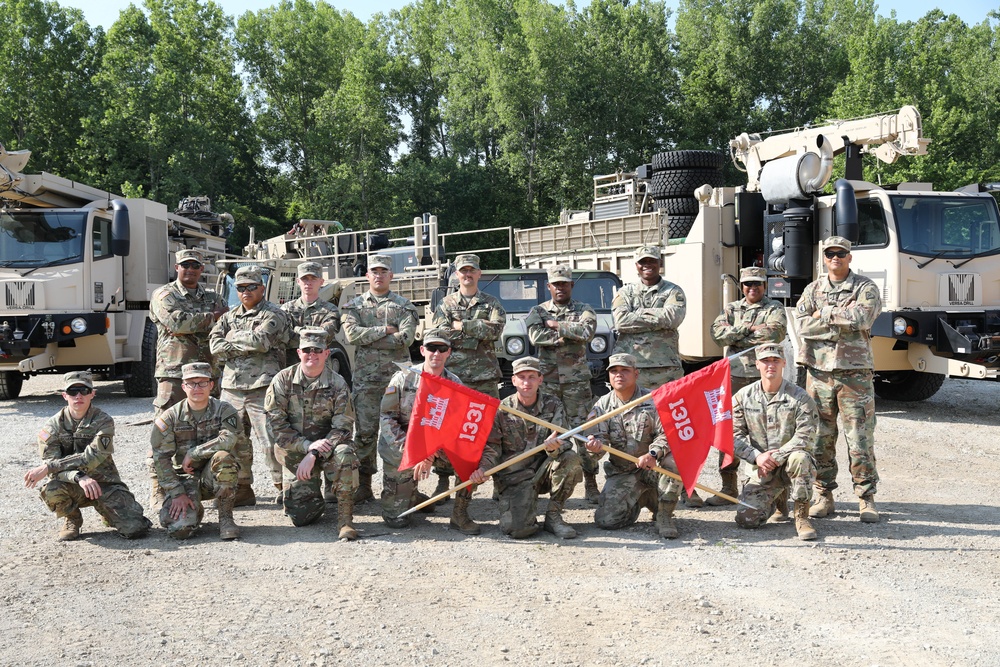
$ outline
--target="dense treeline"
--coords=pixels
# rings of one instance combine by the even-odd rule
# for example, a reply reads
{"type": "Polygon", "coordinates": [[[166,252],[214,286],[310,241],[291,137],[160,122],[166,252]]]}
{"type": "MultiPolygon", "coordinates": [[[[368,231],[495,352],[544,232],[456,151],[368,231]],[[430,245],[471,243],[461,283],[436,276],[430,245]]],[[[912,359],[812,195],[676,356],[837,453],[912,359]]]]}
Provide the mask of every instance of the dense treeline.
{"type": "Polygon", "coordinates": [[[725,147],[734,135],[868,114],[914,103],[923,114],[926,134],[933,139],[929,156],[892,165],[867,164],[869,180],[930,180],[945,188],[1000,179],[1000,13],[994,11],[974,26],[936,10],[914,23],[878,17],[872,0],[682,0],[675,17],[657,0],[594,0],[586,7],[535,0],[421,0],[365,23],[323,1],[286,0],[258,12],[230,18],[211,0],[144,0],[144,10],[128,7],[106,33],[87,24],[79,11],[45,0],[0,0],[5,19],[0,25],[0,141],[9,149],[32,149],[31,171],[45,170],[112,190],[174,203],[187,194],[207,194],[237,217],[237,248],[253,224],[263,236],[283,231],[298,217],[336,219],[355,229],[405,223],[421,211],[436,212],[448,231],[502,225],[529,226],[553,223],[560,209],[588,207],[593,174],[633,168],[661,149],[725,147]]]}

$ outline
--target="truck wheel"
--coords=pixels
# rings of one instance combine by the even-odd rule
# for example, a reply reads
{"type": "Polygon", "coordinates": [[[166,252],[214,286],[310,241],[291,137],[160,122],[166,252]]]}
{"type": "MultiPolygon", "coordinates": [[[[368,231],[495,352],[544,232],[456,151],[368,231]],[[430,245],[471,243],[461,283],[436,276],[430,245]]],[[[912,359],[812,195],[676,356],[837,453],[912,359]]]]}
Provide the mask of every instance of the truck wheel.
{"type": "Polygon", "coordinates": [[[353,381],[352,372],[346,352],[339,347],[335,347],[331,350],[330,363],[336,372],[340,374],[347,384],[349,388],[353,388],[353,381]]]}
{"type": "Polygon", "coordinates": [[[693,198],[693,194],[696,189],[705,184],[715,187],[721,187],[723,183],[723,176],[720,171],[709,169],[686,169],[682,170],[671,170],[654,173],[647,190],[654,199],[659,199],[673,197],[682,197],[693,198]]]}
{"type": "Polygon", "coordinates": [[[668,226],[669,238],[674,239],[685,238],[690,231],[694,223],[696,216],[668,216],[668,226]]]}
{"type": "Polygon", "coordinates": [[[946,375],[920,372],[912,371],[893,371],[876,374],[874,380],[874,392],[880,398],[886,400],[912,402],[925,400],[935,394],[941,387],[946,379],[946,375]]]}
{"type": "Polygon", "coordinates": [[[697,215],[699,208],[699,203],[697,199],[690,197],[669,197],[654,199],[655,208],[665,212],[669,215],[697,215]]]}
{"type": "Polygon", "coordinates": [[[725,163],[726,157],[723,153],[707,150],[680,150],[655,154],[652,159],[652,168],[654,172],[669,169],[711,169],[718,170],[722,168],[725,163]]]}
{"type": "Polygon", "coordinates": [[[141,348],[141,359],[131,363],[130,376],[123,380],[126,396],[133,398],[144,398],[156,396],[157,390],[157,384],[155,376],[157,331],[155,326],[147,317],[145,325],[141,348]]]}
{"type": "Polygon", "coordinates": [[[19,396],[23,385],[24,377],[19,371],[4,371],[0,373],[0,400],[11,400],[15,399],[19,396]]]}

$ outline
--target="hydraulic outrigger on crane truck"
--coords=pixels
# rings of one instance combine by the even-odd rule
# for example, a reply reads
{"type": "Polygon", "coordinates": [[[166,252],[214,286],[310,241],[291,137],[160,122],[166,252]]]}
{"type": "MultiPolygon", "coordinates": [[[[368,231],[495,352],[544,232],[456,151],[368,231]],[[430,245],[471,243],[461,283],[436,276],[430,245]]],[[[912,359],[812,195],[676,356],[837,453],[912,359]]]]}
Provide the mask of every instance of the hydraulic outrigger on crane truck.
{"type": "MultiPolygon", "coordinates": [[[[595,177],[595,200],[591,211],[564,212],[560,225],[515,231],[517,254],[523,265],[540,267],[569,260],[576,269],[615,270],[625,280],[635,280],[633,250],[641,244],[656,243],[664,247],[664,277],[682,286],[688,298],[687,316],[680,328],[680,355],[692,363],[719,357],[724,351],[710,338],[709,327],[725,303],[739,298],[738,274],[744,266],[764,266],[768,276],[768,295],[793,309],[805,286],[824,271],[817,244],[834,233],[852,241],[852,269],[874,280],[882,292],[883,311],[871,329],[878,396],[898,400],[922,400],[936,393],[947,376],[984,379],[996,378],[1000,364],[1000,214],[991,190],[1000,189],[1000,184],[974,185],[949,192],[934,191],[929,183],[906,183],[885,187],[862,180],[861,156],[868,153],[889,164],[901,156],[925,155],[929,140],[923,137],[920,114],[910,105],[895,112],[774,134],[765,138],[744,133],[730,142],[731,159],[748,177],[744,187],[721,187],[722,155],[706,151],[678,151],[659,154],[635,172],[595,177]],[[834,183],[834,194],[821,194],[832,176],[834,155],[846,153],[845,175],[834,183]]],[[[789,329],[793,347],[798,343],[794,328],[789,329]]]]}
{"type": "Polygon", "coordinates": [[[212,214],[208,197],[188,198],[172,213],[162,204],[145,199],[127,198],[49,174],[22,175],[30,151],[8,152],[0,148],[0,295],[0,399],[17,398],[25,378],[38,374],[88,369],[101,379],[122,379],[128,396],[142,397],[155,395],[155,361],[156,329],[146,316],[152,291],[173,279],[174,253],[182,248],[199,248],[209,256],[225,255],[224,229],[233,219],[227,214],[212,214]]]}

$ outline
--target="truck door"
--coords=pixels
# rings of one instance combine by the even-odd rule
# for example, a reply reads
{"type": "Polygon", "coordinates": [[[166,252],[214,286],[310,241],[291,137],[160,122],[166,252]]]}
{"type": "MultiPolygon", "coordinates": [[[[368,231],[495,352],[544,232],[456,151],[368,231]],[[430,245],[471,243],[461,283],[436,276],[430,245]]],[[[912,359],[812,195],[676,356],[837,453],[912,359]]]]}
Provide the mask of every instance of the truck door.
{"type": "Polygon", "coordinates": [[[114,256],[111,249],[111,218],[95,215],[92,220],[90,249],[91,259],[90,284],[85,288],[90,294],[84,298],[89,300],[93,311],[121,311],[124,307],[123,282],[123,258],[114,256]]]}

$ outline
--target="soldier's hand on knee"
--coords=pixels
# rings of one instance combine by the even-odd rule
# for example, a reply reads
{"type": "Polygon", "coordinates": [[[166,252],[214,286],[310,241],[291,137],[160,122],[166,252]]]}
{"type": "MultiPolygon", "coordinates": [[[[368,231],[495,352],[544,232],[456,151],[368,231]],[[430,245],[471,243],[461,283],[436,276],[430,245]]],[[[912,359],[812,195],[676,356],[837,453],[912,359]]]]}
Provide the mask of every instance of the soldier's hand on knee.
{"type": "Polygon", "coordinates": [[[192,474],[194,473],[193,462],[190,454],[186,454],[182,462],[181,466],[185,473],[192,474]]]}
{"type": "Polygon", "coordinates": [[[85,496],[90,500],[95,500],[101,497],[102,491],[99,483],[95,480],[87,476],[83,476],[78,482],[84,492],[85,496]]]}
{"type": "Polygon", "coordinates": [[[316,459],[316,454],[311,450],[296,468],[296,478],[301,481],[306,481],[312,478],[312,471],[315,465],[316,459]]]}
{"type": "Polygon", "coordinates": [[[778,464],[773,458],[770,452],[763,452],[756,457],[755,462],[758,468],[758,475],[764,475],[769,474],[778,468],[778,464]]]}
{"type": "Polygon", "coordinates": [[[177,520],[185,518],[189,509],[193,511],[195,507],[194,503],[187,494],[182,494],[182,495],[172,499],[169,510],[169,515],[172,520],[177,520]]]}
{"type": "Polygon", "coordinates": [[[326,439],[322,439],[313,442],[310,446],[310,449],[316,450],[320,453],[324,454],[329,452],[333,448],[331,443],[326,439]]]}
{"type": "Polygon", "coordinates": [[[48,469],[46,465],[41,465],[26,472],[24,476],[24,482],[26,487],[30,489],[35,488],[36,484],[48,475],[48,469]]]}

